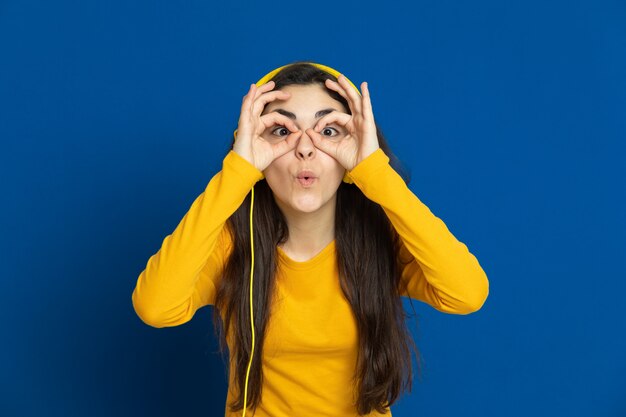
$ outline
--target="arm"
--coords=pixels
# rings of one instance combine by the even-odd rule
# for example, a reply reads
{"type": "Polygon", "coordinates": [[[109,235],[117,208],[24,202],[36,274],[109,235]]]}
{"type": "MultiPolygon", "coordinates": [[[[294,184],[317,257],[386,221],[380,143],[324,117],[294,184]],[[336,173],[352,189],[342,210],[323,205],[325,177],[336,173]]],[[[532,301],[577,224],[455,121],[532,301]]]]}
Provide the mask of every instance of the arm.
{"type": "Polygon", "coordinates": [[[356,166],[348,173],[354,182],[369,199],[377,203],[382,207],[401,239],[401,247],[397,257],[402,269],[400,294],[425,302],[440,311],[453,314],[468,314],[480,309],[488,296],[489,284],[487,277],[474,255],[469,252],[467,246],[455,238],[442,220],[437,217],[413,194],[404,181],[389,164],[389,157],[379,148],[356,166]]]}
{"type": "Polygon", "coordinates": [[[262,172],[232,150],[223,159],[223,168],[211,179],[203,193],[198,196],[172,234],[165,237],[158,252],[151,256],[144,271],[139,276],[131,298],[136,313],[145,323],[158,328],[180,325],[190,320],[198,308],[208,304],[212,304],[215,296],[216,280],[221,274],[231,243],[229,234],[225,222],[240,206],[254,184],[263,177],[262,172]]]}

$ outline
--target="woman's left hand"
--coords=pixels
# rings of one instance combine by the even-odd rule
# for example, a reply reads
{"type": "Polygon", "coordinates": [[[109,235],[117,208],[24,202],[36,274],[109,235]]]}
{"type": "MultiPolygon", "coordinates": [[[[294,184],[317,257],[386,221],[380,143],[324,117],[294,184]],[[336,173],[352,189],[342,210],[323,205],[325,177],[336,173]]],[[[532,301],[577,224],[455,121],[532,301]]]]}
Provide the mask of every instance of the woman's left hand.
{"type": "Polygon", "coordinates": [[[313,128],[306,129],[307,133],[317,148],[336,159],[348,172],[380,147],[378,141],[368,87],[366,81],[361,84],[362,97],[357,92],[341,73],[338,78],[338,83],[331,80],[326,80],[326,86],[337,92],[347,100],[351,114],[334,111],[322,117],[313,128]],[[335,122],[343,128],[344,132],[340,132],[335,137],[319,135],[320,131],[333,122],[335,122]]]}

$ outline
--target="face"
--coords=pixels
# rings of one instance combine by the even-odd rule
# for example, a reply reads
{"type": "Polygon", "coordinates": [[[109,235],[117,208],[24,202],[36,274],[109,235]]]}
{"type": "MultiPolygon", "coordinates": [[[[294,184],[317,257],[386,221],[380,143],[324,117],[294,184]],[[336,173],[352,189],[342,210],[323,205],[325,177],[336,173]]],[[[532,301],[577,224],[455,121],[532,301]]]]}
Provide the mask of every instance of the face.
{"type": "MultiPolygon", "coordinates": [[[[305,131],[308,128],[314,128],[317,122],[326,112],[316,117],[316,113],[326,109],[346,113],[342,103],[332,98],[320,84],[310,85],[289,85],[280,89],[290,93],[288,100],[276,100],[267,104],[262,114],[274,111],[284,114],[284,110],[295,115],[294,123],[302,132],[294,148],[272,162],[263,172],[269,186],[272,190],[277,204],[285,214],[312,213],[324,208],[334,210],[336,199],[336,193],[345,173],[345,169],[333,158],[315,147],[311,139],[305,131]],[[314,179],[308,181],[299,179],[298,174],[303,170],[310,170],[314,179]]],[[[291,133],[287,127],[276,124],[266,129],[262,136],[270,143],[284,140],[291,133]]],[[[326,140],[336,140],[346,134],[345,129],[340,124],[332,123],[323,127],[319,132],[326,140]]]]}

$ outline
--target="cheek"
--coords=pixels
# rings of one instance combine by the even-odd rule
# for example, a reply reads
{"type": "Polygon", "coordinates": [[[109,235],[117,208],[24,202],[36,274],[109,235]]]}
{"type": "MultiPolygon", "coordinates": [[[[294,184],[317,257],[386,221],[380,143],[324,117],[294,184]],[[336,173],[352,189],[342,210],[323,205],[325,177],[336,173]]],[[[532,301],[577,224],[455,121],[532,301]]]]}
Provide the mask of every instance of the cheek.
{"type": "Polygon", "coordinates": [[[279,166],[273,163],[267,168],[263,172],[263,173],[268,184],[272,190],[278,190],[282,188],[286,184],[288,180],[288,176],[285,169],[283,169],[279,166]]]}
{"type": "Polygon", "coordinates": [[[337,163],[336,163],[333,170],[333,174],[336,180],[338,180],[340,183],[345,175],[346,171],[346,169],[344,167],[337,163]]]}

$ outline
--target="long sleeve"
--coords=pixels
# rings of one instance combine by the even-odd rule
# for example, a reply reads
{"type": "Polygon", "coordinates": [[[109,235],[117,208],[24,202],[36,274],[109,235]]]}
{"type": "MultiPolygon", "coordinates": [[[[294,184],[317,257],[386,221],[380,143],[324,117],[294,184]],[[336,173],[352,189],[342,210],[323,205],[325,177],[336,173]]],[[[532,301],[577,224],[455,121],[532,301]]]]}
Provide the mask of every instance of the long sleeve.
{"type": "Polygon", "coordinates": [[[400,294],[425,302],[440,311],[453,314],[469,314],[480,309],[488,296],[489,284],[487,277],[475,256],[469,251],[466,245],[456,239],[442,220],[435,216],[430,210],[407,186],[403,179],[389,164],[389,157],[379,148],[362,161],[349,172],[350,177],[367,197],[381,206],[400,237],[402,245],[398,257],[402,270],[400,294]]]}
{"type": "Polygon", "coordinates": [[[225,225],[227,220],[243,202],[253,185],[263,177],[262,172],[232,150],[224,158],[222,168],[210,181],[203,192],[198,196],[173,232],[164,239],[158,252],[150,257],[145,268],[139,276],[131,298],[136,313],[145,323],[155,327],[169,327],[182,324],[190,320],[198,308],[213,303],[216,287],[215,281],[222,271],[231,241],[225,225]]]}

